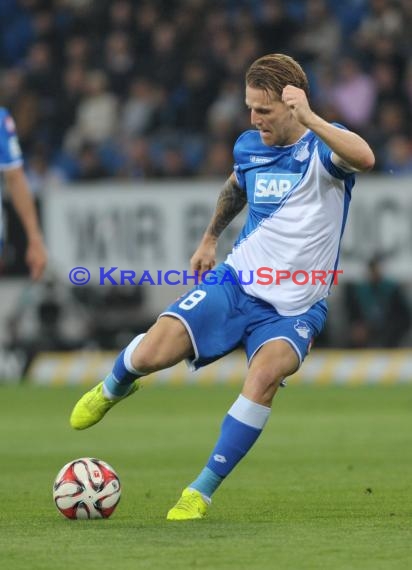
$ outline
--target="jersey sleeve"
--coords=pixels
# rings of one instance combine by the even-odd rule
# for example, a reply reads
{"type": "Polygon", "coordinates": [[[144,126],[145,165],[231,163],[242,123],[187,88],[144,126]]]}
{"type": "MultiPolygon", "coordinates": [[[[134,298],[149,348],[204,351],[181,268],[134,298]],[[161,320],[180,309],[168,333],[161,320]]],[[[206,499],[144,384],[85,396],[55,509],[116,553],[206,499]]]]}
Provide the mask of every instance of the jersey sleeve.
{"type": "Polygon", "coordinates": [[[244,190],[246,189],[245,171],[244,167],[246,159],[245,154],[244,144],[243,143],[246,133],[242,133],[236,141],[234,147],[233,153],[234,159],[234,173],[236,177],[238,185],[244,190]]]}
{"type": "Polygon", "coordinates": [[[23,160],[22,153],[18,139],[15,124],[13,119],[7,110],[3,108],[4,109],[0,109],[0,169],[6,170],[18,167],[23,164],[23,160]]]}
{"type": "Polygon", "coordinates": [[[245,189],[246,187],[246,183],[245,178],[240,166],[235,161],[234,168],[234,173],[238,184],[240,188],[245,189]]]}
{"type": "MultiPolygon", "coordinates": [[[[354,175],[353,171],[349,171],[342,168],[333,163],[332,158],[332,152],[331,148],[327,146],[325,142],[318,138],[318,151],[320,159],[323,165],[328,172],[334,177],[340,179],[344,179],[350,176],[354,175]]],[[[330,123],[334,126],[340,128],[344,130],[348,130],[346,127],[338,123],[330,123]]]]}

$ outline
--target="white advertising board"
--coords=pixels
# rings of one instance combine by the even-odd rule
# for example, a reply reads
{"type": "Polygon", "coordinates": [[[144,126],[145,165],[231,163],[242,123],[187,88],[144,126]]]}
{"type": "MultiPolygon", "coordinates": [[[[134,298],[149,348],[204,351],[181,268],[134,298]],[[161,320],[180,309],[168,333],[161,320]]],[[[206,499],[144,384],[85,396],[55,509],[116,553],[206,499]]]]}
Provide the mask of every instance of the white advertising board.
{"type": "MultiPolygon", "coordinates": [[[[219,181],[173,182],[160,183],[110,184],[75,186],[48,194],[43,201],[43,213],[46,237],[52,264],[60,277],[69,284],[69,273],[76,267],[86,268],[90,274],[90,283],[109,285],[154,284],[152,295],[156,295],[154,289],[161,289],[166,271],[182,272],[169,274],[170,281],[182,279],[183,271],[189,272],[189,261],[212,215],[221,187],[219,181]]],[[[405,283],[412,282],[412,179],[372,176],[359,176],[354,191],[340,257],[340,267],[343,271],[342,280],[357,279],[363,276],[366,260],[378,253],[385,255],[385,269],[389,275],[405,283]]],[[[244,217],[243,212],[229,227],[221,237],[219,245],[219,258],[223,259],[231,247],[242,225],[244,217]]],[[[193,284],[189,277],[185,283],[164,297],[169,301],[193,284]]],[[[79,281],[86,276],[80,273],[79,281]]],[[[165,304],[162,294],[160,304],[165,304]]]]}
{"type": "MultiPolygon", "coordinates": [[[[99,283],[101,278],[109,285],[113,280],[120,283],[121,278],[120,271],[134,271],[136,275],[135,282],[147,271],[158,281],[158,271],[188,271],[190,258],[211,217],[220,188],[219,183],[179,183],[148,184],[136,186],[115,186],[79,187],[49,194],[44,201],[43,212],[46,238],[52,263],[61,278],[68,279],[69,272],[75,267],[86,267],[91,273],[91,282],[99,283]],[[105,277],[108,270],[110,277],[105,277]]],[[[221,259],[230,248],[243,223],[240,216],[220,239],[219,249],[221,259]]]]}

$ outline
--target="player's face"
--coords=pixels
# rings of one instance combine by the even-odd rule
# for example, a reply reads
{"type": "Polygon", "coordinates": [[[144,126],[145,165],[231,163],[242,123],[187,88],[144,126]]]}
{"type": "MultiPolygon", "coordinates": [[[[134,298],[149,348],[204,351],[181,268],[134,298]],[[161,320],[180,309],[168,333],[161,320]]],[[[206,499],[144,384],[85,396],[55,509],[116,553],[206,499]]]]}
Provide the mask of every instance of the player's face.
{"type": "Polygon", "coordinates": [[[264,90],[246,86],[246,97],[245,102],[251,113],[251,122],[259,131],[263,143],[267,146],[292,144],[294,142],[292,132],[295,126],[292,113],[288,107],[274,94],[273,95],[264,90]]]}

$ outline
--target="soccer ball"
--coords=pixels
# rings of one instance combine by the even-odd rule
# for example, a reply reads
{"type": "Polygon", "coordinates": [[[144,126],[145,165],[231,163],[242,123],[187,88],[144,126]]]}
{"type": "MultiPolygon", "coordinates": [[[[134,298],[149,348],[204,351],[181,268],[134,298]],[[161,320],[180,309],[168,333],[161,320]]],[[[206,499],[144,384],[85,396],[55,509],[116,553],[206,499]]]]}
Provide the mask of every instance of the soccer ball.
{"type": "Polygon", "coordinates": [[[84,457],[71,461],[62,467],[54,481],[53,490],[53,499],[58,510],[66,517],[70,519],[100,519],[110,517],[119,502],[121,494],[121,487],[119,479],[114,469],[108,464],[100,459],[84,457]]]}

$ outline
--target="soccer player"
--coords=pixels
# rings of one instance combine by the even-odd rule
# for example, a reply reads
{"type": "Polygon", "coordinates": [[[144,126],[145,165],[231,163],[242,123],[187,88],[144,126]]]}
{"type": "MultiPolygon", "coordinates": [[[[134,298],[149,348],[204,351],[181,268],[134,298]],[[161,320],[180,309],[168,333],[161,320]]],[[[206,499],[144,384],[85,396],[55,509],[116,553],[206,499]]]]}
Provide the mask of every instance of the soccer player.
{"type": "MultiPolygon", "coordinates": [[[[23,168],[23,159],[14,121],[7,109],[0,107],[0,171],[7,190],[17,214],[22,223],[27,239],[27,247],[25,259],[30,271],[30,275],[33,280],[39,280],[43,274],[47,261],[47,256],[34,202],[23,168]]],[[[2,232],[0,217],[0,255],[1,253],[1,236],[2,232]]]]}
{"type": "Polygon", "coordinates": [[[197,478],[185,488],[179,501],[167,514],[168,521],[200,519],[206,514],[215,491],[257,440],[269,417],[273,398],[279,386],[300,367],[312,343],[324,326],[327,309],[325,301],[332,283],[356,171],[369,171],[374,165],[374,154],[363,138],[339,125],[330,124],[314,113],[309,106],[307,76],[295,60],[283,54],[273,54],[258,58],[246,72],[246,102],[254,129],[242,133],[234,145],[235,166],[220,194],[214,214],[198,248],[191,259],[191,269],[203,273],[215,266],[217,238],[235,216],[248,204],[248,217],[231,253],[215,270],[219,285],[201,283],[168,307],[149,331],[136,337],[119,355],[110,374],[79,400],[71,415],[71,426],[76,429],[84,429],[96,423],[121,399],[135,392],[139,386],[139,378],[187,359],[195,370],[243,346],[248,358],[248,369],[241,393],[229,410],[223,421],[220,435],[210,456],[197,478]],[[254,271],[254,279],[250,280],[250,271],[254,271]]]}

